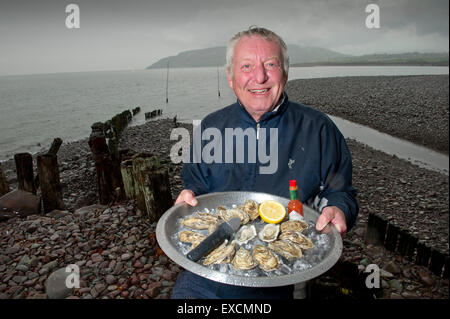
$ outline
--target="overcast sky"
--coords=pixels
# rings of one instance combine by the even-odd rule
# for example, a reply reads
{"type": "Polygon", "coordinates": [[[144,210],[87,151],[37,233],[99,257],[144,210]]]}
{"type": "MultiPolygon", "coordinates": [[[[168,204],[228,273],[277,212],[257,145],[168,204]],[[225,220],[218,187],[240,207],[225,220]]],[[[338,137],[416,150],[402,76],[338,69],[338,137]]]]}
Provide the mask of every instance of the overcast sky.
{"type": "Polygon", "coordinates": [[[130,0],[125,1],[111,0],[42,0],[38,1],[0,0],[0,75],[109,70],[143,69],[160,59],[187,50],[226,45],[227,40],[236,33],[253,25],[264,26],[278,33],[287,43],[328,48],[342,53],[358,55],[373,53],[395,53],[415,51],[424,52],[448,52],[449,40],[448,0],[238,0],[162,0],[158,1],[130,0]],[[380,29],[368,29],[365,25],[367,14],[364,9],[372,2],[380,6],[380,29]],[[76,3],[80,9],[80,29],[67,29],[65,23],[67,15],[64,8],[71,3],[76,3]]]}

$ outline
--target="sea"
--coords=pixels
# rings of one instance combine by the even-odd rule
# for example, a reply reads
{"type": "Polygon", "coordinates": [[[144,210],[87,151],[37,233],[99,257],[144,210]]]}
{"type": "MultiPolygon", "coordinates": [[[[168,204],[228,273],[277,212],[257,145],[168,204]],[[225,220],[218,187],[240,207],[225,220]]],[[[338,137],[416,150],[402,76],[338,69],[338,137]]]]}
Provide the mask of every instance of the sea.
{"type": "MultiPolygon", "coordinates": [[[[224,67],[186,68],[139,70],[41,74],[0,76],[0,161],[12,158],[16,153],[25,152],[35,153],[50,146],[54,138],[59,137],[65,142],[75,141],[89,136],[92,124],[99,121],[104,122],[123,110],[131,110],[139,106],[142,111],[133,118],[131,125],[139,125],[145,122],[145,113],[157,109],[162,109],[162,116],[172,118],[177,115],[177,121],[190,122],[195,119],[201,119],[208,114],[234,102],[236,98],[233,91],[229,88],[224,67]]],[[[449,74],[449,67],[427,66],[315,66],[313,67],[291,67],[289,71],[289,80],[298,79],[353,76],[449,74]]]]}

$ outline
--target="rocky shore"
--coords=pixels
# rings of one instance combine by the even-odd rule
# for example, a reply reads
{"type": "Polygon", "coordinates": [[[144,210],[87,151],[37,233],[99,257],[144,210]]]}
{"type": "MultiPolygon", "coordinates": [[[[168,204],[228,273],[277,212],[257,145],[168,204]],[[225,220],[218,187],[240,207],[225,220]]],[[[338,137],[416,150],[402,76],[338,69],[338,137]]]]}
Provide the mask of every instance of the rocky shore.
{"type": "MultiPolygon", "coordinates": [[[[83,140],[62,145],[58,155],[66,211],[45,216],[33,215],[23,219],[13,218],[0,223],[0,298],[110,298],[168,298],[180,269],[156,246],[155,231],[156,224],[147,223],[133,201],[104,206],[96,205],[95,171],[87,141],[83,140]],[[60,290],[49,277],[69,264],[76,264],[80,267],[81,287],[71,291],[60,290]]],[[[448,176],[420,168],[408,162],[372,149],[353,140],[347,140],[352,155],[354,168],[353,182],[359,193],[360,214],[357,223],[344,240],[344,252],[339,262],[355,264],[361,273],[368,264],[376,264],[381,268],[382,298],[448,298],[449,281],[436,276],[427,269],[381,247],[366,245],[364,241],[364,233],[369,212],[377,212],[417,233],[421,239],[448,253],[449,191],[448,176]]],[[[168,159],[171,145],[175,142],[168,139],[174,123],[168,119],[160,119],[141,125],[127,128],[123,134],[119,148],[127,148],[154,153],[168,159]]],[[[180,175],[181,165],[170,163],[169,167],[173,200],[183,187],[180,175]]],[[[11,187],[16,187],[14,161],[10,160],[2,164],[11,187]]],[[[288,85],[288,95],[293,99],[292,89],[304,91],[304,83],[294,81],[288,85]]],[[[387,122],[394,126],[403,121],[397,118],[387,122]]],[[[369,117],[377,113],[378,109],[373,107],[367,113],[369,117]]],[[[191,125],[179,124],[190,129],[191,125]]]]}
{"type": "Polygon", "coordinates": [[[293,80],[287,83],[286,90],[291,100],[300,101],[304,104],[312,106],[328,114],[370,127],[380,131],[424,146],[443,153],[449,154],[449,105],[448,101],[449,91],[449,75],[421,75],[419,76],[373,76],[341,77],[293,80]]]}

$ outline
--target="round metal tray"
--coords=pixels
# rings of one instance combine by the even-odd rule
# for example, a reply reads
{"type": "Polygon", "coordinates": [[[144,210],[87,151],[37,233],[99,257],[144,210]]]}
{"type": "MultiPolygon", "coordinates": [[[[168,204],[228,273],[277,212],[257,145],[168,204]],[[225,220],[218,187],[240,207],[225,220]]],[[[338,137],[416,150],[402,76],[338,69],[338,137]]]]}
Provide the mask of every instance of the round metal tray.
{"type": "MultiPolygon", "coordinates": [[[[196,197],[198,201],[198,206],[192,207],[185,203],[181,203],[172,207],[164,213],[157,224],[156,233],[158,244],[168,257],[183,268],[208,279],[227,284],[252,287],[271,287],[288,285],[306,281],[315,278],[330,269],[338,260],[342,252],[342,240],[340,235],[334,226],[330,224],[326,226],[321,233],[328,234],[330,242],[330,248],[325,254],[324,258],[317,264],[308,269],[294,272],[290,274],[271,276],[261,276],[255,277],[235,275],[213,270],[198,263],[189,260],[178,248],[178,240],[174,234],[178,232],[179,219],[205,208],[210,209],[215,208],[220,205],[230,206],[244,203],[248,198],[260,203],[265,200],[275,200],[281,203],[287,207],[289,199],[264,193],[250,192],[221,192],[219,193],[212,193],[196,197]]],[[[304,205],[304,216],[307,222],[316,222],[319,216],[318,212],[304,205]]]]}

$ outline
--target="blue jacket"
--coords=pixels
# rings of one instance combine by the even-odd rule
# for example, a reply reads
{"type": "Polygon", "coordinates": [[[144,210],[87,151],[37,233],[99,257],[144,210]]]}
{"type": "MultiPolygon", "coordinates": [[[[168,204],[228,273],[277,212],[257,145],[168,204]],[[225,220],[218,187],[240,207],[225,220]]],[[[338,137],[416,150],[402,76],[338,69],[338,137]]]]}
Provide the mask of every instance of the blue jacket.
{"type": "Polygon", "coordinates": [[[194,130],[194,137],[207,129],[212,132],[211,136],[205,136],[200,148],[191,147],[191,163],[184,163],[182,174],[185,189],[190,189],[197,195],[214,192],[229,191],[248,191],[263,192],[289,198],[289,180],[296,179],[299,190],[299,198],[304,203],[314,203],[319,212],[324,206],[338,206],[345,214],[348,231],[354,224],[359,210],[356,198],[356,191],[352,186],[352,166],[351,155],[343,136],[327,115],[310,107],[289,101],[285,93],[285,99],[275,112],[266,112],[258,124],[238,101],[207,116],[202,120],[201,125],[194,130]],[[226,128],[235,130],[239,128],[248,133],[244,141],[244,148],[239,150],[236,136],[232,135],[234,143],[226,142],[227,136],[226,128]],[[211,162],[211,158],[196,164],[193,154],[197,151],[197,160],[201,153],[211,155],[217,162],[211,162]],[[265,145],[265,155],[272,155],[271,161],[259,154],[265,145]],[[271,137],[273,145],[277,141],[277,151],[270,148],[271,137]],[[271,164],[273,173],[263,173],[264,168],[268,169],[271,164]],[[276,161],[277,167],[273,170],[273,166],[276,161]],[[256,144],[256,157],[254,150],[256,144]],[[248,148],[253,149],[248,153],[248,148]],[[274,134],[274,128],[278,134],[274,134]]]}

